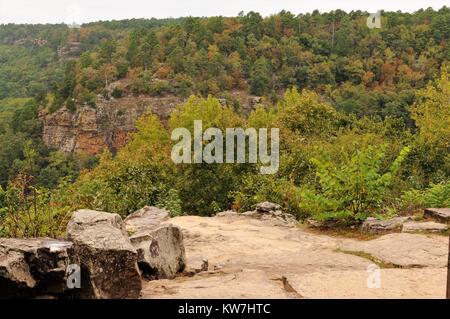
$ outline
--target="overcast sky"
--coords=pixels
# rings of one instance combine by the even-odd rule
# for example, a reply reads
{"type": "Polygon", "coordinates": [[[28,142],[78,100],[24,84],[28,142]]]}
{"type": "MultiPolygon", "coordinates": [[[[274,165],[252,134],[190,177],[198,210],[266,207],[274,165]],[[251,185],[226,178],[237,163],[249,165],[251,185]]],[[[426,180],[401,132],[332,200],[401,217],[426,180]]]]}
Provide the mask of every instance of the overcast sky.
{"type": "Polygon", "coordinates": [[[413,12],[421,8],[431,7],[437,9],[449,4],[449,0],[365,0],[347,0],[343,1],[331,0],[209,0],[80,0],[0,0],[0,23],[79,23],[104,20],[135,18],[149,18],[154,17],[159,18],[189,16],[213,16],[217,15],[230,16],[235,16],[241,11],[247,12],[256,11],[265,16],[278,12],[284,9],[296,14],[310,12],[316,9],[322,12],[338,9],[348,11],[361,9],[370,12],[375,12],[380,9],[391,11],[413,12]]]}

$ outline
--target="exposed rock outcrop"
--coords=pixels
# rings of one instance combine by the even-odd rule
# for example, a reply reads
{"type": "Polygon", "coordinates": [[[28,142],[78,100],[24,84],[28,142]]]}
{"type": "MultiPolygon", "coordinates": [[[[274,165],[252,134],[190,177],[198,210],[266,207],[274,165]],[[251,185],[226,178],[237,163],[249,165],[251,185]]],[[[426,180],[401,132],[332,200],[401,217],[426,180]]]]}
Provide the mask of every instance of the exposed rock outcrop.
{"type": "Polygon", "coordinates": [[[178,273],[183,271],[185,266],[185,252],[181,228],[166,222],[170,216],[167,211],[153,207],[145,207],[126,218],[127,228],[119,215],[110,213],[90,210],[79,210],[73,213],[67,227],[67,241],[48,239],[0,239],[0,298],[38,297],[53,298],[79,297],[84,298],[136,298],[140,296],[142,281],[140,268],[147,279],[173,278],[178,273]],[[78,271],[79,276],[74,279],[73,274],[78,271]],[[132,233],[131,239],[127,233],[132,233]]]}
{"type": "Polygon", "coordinates": [[[289,213],[285,213],[280,210],[281,206],[280,205],[268,202],[264,202],[256,205],[256,210],[254,211],[245,212],[241,214],[242,216],[254,218],[271,222],[272,225],[277,226],[282,226],[293,227],[297,225],[297,221],[295,217],[289,213]]]}
{"type": "Polygon", "coordinates": [[[138,233],[152,230],[158,227],[162,223],[166,221],[170,218],[168,211],[155,207],[144,206],[145,207],[129,215],[125,220],[125,227],[128,233],[131,235],[138,233]]]}
{"type": "Polygon", "coordinates": [[[173,218],[170,222],[182,228],[185,238],[187,267],[199,267],[203,258],[208,258],[209,270],[190,277],[178,277],[172,280],[159,280],[143,282],[142,298],[298,298],[302,296],[306,298],[445,298],[447,266],[448,237],[430,234],[425,235],[396,233],[384,235],[376,239],[366,240],[347,239],[337,236],[330,236],[305,230],[300,227],[290,228],[274,226],[266,221],[242,216],[236,213],[228,212],[215,217],[181,216],[173,218]],[[375,259],[380,261],[381,286],[375,289],[367,283],[373,273],[375,259]]]}
{"type": "Polygon", "coordinates": [[[445,224],[433,222],[408,222],[404,224],[403,225],[402,232],[411,233],[423,233],[421,232],[430,233],[440,233],[445,232],[448,228],[449,227],[445,224]]]}
{"type": "Polygon", "coordinates": [[[131,242],[137,250],[139,266],[145,276],[150,279],[174,278],[176,274],[183,271],[185,267],[185,252],[183,240],[183,235],[180,228],[168,223],[162,223],[168,220],[170,214],[166,211],[155,207],[144,207],[144,208],[128,216],[125,220],[125,226],[127,231],[130,235],[131,242]]]}
{"type": "Polygon", "coordinates": [[[87,106],[79,106],[74,113],[64,107],[51,114],[44,112],[40,112],[40,117],[43,122],[43,141],[48,146],[56,148],[61,151],[67,153],[86,153],[92,155],[100,153],[104,149],[108,149],[114,152],[125,144],[129,139],[129,134],[136,130],[135,126],[137,119],[145,113],[152,112],[158,115],[163,122],[167,121],[170,113],[181,101],[178,97],[170,96],[160,98],[128,96],[116,99],[112,98],[108,100],[99,97],[95,108],[87,106]]]}
{"type": "Polygon", "coordinates": [[[78,263],[81,267],[82,283],[82,297],[91,298],[137,298],[141,290],[141,278],[137,263],[138,255],[128,237],[120,215],[88,210],[80,210],[73,213],[73,216],[67,227],[68,238],[74,243],[74,250],[78,263]]]}
{"type": "Polygon", "coordinates": [[[370,217],[366,219],[363,223],[361,227],[362,230],[371,233],[379,233],[392,231],[397,230],[401,230],[402,226],[406,221],[411,220],[411,216],[405,217],[395,217],[391,219],[384,220],[380,220],[375,218],[370,217]]]}
{"type": "MultiPolygon", "coordinates": [[[[123,146],[129,139],[129,134],[136,130],[136,122],[138,118],[147,113],[156,114],[165,125],[173,109],[184,101],[180,97],[169,95],[160,97],[144,96],[135,96],[130,93],[128,79],[123,79],[110,84],[106,90],[109,94],[107,99],[100,95],[97,97],[96,106],[92,107],[87,105],[77,105],[76,110],[73,112],[64,107],[51,114],[41,110],[40,117],[43,123],[43,140],[46,145],[57,149],[65,153],[84,153],[92,155],[98,154],[104,149],[108,149],[114,152],[123,146]],[[119,87],[125,92],[123,96],[114,98],[112,92],[119,87]]],[[[262,98],[250,95],[245,91],[233,91],[227,94],[228,99],[219,99],[223,105],[235,105],[244,113],[249,113],[258,103],[263,103],[262,98]]]]}
{"type": "Polygon", "coordinates": [[[442,236],[430,237],[418,234],[396,233],[385,235],[379,238],[369,241],[353,241],[347,240],[340,247],[343,251],[368,254],[375,259],[399,268],[413,268],[436,267],[434,268],[446,267],[448,254],[448,239],[442,236]]]}
{"type": "Polygon", "coordinates": [[[424,217],[434,219],[440,222],[446,223],[450,223],[450,208],[428,208],[424,210],[424,217]]]}
{"type": "Polygon", "coordinates": [[[261,202],[263,203],[258,203],[256,206],[256,211],[259,212],[264,213],[268,213],[278,211],[281,209],[281,206],[277,204],[269,202],[261,202]]]}
{"type": "Polygon", "coordinates": [[[216,217],[233,219],[234,218],[240,218],[244,217],[253,219],[262,220],[274,226],[280,226],[293,227],[297,225],[298,223],[295,217],[291,214],[282,212],[281,210],[281,206],[277,204],[268,202],[257,203],[255,211],[249,211],[241,213],[238,213],[234,211],[227,211],[221,212],[216,214],[216,217]]]}
{"type": "Polygon", "coordinates": [[[0,298],[36,297],[40,295],[57,295],[61,296],[69,291],[66,284],[67,278],[66,270],[73,255],[71,242],[43,238],[41,239],[0,239],[0,298]]]}

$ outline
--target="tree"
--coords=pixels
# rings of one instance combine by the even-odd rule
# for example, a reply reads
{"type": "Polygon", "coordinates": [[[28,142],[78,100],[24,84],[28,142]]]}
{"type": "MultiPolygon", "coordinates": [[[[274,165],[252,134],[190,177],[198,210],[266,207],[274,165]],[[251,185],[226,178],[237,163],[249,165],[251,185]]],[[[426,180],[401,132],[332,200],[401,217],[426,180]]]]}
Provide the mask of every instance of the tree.
{"type": "Polygon", "coordinates": [[[272,86],[272,70],[270,62],[263,57],[259,57],[256,61],[253,66],[250,75],[250,81],[251,93],[257,95],[261,96],[270,93],[272,86]]]}
{"type": "Polygon", "coordinates": [[[450,86],[449,75],[447,67],[443,67],[440,76],[436,81],[434,85],[430,83],[427,87],[418,93],[419,99],[418,101],[411,110],[412,116],[419,130],[419,138],[425,143],[438,146],[439,147],[450,149],[450,86]]]}
{"type": "Polygon", "coordinates": [[[286,91],[284,99],[278,106],[281,121],[285,127],[303,136],[322,135],[328,135],[334,128],[335,123],[337,119],[337,115],[335,109],[318,96],[316,93],[308,90],[303,90],[300,94],[295,87],[286,91]]]}

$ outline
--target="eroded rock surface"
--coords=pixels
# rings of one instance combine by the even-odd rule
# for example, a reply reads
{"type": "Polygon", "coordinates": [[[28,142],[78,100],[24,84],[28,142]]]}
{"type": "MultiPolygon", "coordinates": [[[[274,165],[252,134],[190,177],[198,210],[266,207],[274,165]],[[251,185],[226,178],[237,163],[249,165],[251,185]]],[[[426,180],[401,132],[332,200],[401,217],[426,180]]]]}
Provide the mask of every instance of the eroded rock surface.
{"type": "Polygon", "coordinates": [[[43,238],[37,239],[0,239],[0,298],[36,297],[43,294],[52,294],[61,295],[67,292],[66,279],[66,271],[67,267],[70,263],[72,252],[72,243],[58,240],[43,238]]]}
{"type": "Polygon", "coordinates": [[[448,246],[448,238],[444,236],[427,236],[418,234],[398,233],[393,234],[389,234],[373,240],[367,241],[346,240],[340,247],[343,251],[356,253],[360,252],[368,254],[380,261],[390,264],[395,267],[408,268],[422,268],[426,267],[443,268],[447,266],[448,246]]]}
{"type": "Polygon", "coordinates": [[[243,213],[239,213],[232,211],[227,211],[216,214],[216,217],[223,218],[248,218],[266,221],[274,226],[278,226],[295,227],[298,223],[294,216],[291,214],[285,213],[281,211],[281,206],[277,204],[269,202],[264,202],[256,205],[256,209],[253,211],[248,211],[243,213]]]}
{"type": "MultiPolygon", "coordinates": [[[[62,108],[53,113],[42,110],[39,115],[43,123],[43,133],[42,137],[45,144],[50,147],[55,148],[65,153],[86,153],[92,155],[99,154],[104,148],[114,152],[127,143],[131,133],[136,131],[136,122],[138,118],[148,113],[152,113],[158,116],[163,124],[167,124],[170,113],[184,100],[176,96],[168,95],[159,97],[145,96],[136,96],[131,93],[129,80],[123,79],[110,84],[107,90],[109,94],[107,99],[102,95],[97,96],[95,107],[77,104],[76,110],[72,112],[66,108],[62,108]],[[115,87],[121,87],[125,95],[115,98],[110,95],[115,87]]],[[[245,91],[234,90],[228,93],[232,100],[239,101],[243,113],[247,114],[251,112],[257,104],[265,102],[259,97],[250,95],[245,91]]],[[[227,103],[222,99],[223,104],[227,103]]]]}
{"type": "Polygon", "coordinates": [[[402,232],[411,233],[440,233],[444,232],[448,229],[448,225],[440,223],[433,222],[429,221],[431,222],[408,222],[404,224],[403,225],[402,232]]]}
{"type": "Polygon", "coordinates": [[[73,213],[73,216],[67,227],[67,236],[74,244],[74,251],[81,269],[82,279],[82,297],[91,298],[137,298],[141,290],[141,278],[137,263],[138,255],[128,237],[120,215],[88,210],[80,210],[73,213]]]}
{"type": "Polygon", "coordinates": [[[140,268],[146,277],[150,279],[155,279],[174,278],[176,274],[184,270],[185,266],[185,251],[182,232],[180,228],[169,223],[163,223],[169,219],[169,213],[165,210],[154,207],[144,207],[144,208],[128,216],[125,220],[125,226],[127,231],[130,235],[131,242],[138,252],[138,263],[140,268]]]}
{"type": "Polygon", "coordinates": [[[424,210],[424,217],[427,217],[445,223],[450,223],[450,208],[428,208],[424,210]]]}
{"type": "Polygon", "coordinates": [[[391,219],[384,220],[380,220],[375,218],[368,218],[361,226],[362,230],[371,233],[380,233],[392,231],[397,230],[401,230],[404,223],[407,221],[411,220],[411,217],[408,216],[404,217],[395,217],[391,219]]]}
{"type": "Polygon", "coordinates": [[[159,280],[146,282],[143,287],[142,298],[334,298],[445,298],[446,254],[448,250],[448,237],[433,235],[429,236],[397,233],[386,235],[370,241],[364,241],[326,236],[311,232],[299,227],[286,227],[274,226],[271,221],[246,217],[233,212],[226,212],[213,217],[180,216],[169,221],[182,229],[185,240],[187,267],[198,267],[203,259],[207,258],[209,262],[209,270],[190,277],[178,277],[173,280],[159,280]],[[367,283],[370,267],[374,267],[374,259],[380,259],[387,265],[391,263],[407,268],[381,268],[381,285],[378,289],[369,288],[367,283]],[[360,251],[367,252],[359,255],[360,251]],[[351,250],[347,252],[343,248],[351,250]]]}
{"type": "Polygon", "coordinates": [[[261,212],[272,212],[279,211],[281,208],[281,206],[277,204],[269,202],[261,202],[263,203],[258,203],[256,206],[256,211],[261,212]]]}
{"type": "Polygon", "coordinates": [[[129,139],[129,134],[136,130],[135,124],[138,118],[148,112],[152,112],[158,115],[163,122],[167,121],[170,113],[182,100],[176,96],[157,97],[145,97],[127,96],[116,99],[112,98],[108,100],[101,97],[97,99],[96,107],[85,106],[78,106],[76,111],[72,112],[66,108],[62,108],[51,114],[45,112],[41,112],[40,117],[43,122],[43,140],[46,145],[57,149],[65,153],[85,153],[93,155],[100,153],[104,149],[115,151],[124,145],[129,139]]]}
{"type": "Polygon", "coordinates": [[[141,232],[152,230],[158,227],[162,223],[169,220],[170,216],[169,212],[163,209],[158,208],[154,207],[145,206],[145,207],[131,214],[126,218],[124,222],[127,232],[131,235],[137,234],[141,232]]]}

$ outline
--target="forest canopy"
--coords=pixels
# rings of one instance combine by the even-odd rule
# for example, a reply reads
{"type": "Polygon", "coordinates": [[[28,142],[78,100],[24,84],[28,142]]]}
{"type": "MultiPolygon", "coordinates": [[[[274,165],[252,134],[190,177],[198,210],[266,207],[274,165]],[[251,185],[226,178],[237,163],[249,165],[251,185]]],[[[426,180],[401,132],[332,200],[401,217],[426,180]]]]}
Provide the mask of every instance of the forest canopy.
{"type": "Polygon", "coordinates": [[[264,18],[254,11],[234,17],[190,17],[175,19],[138,19],[89,23],[77,28],[60,25],[0,25],[0,236],[57,236],[64,226],[70,212],[78,208],[89,208],[119,213],[124,216],[146,205],[165,207],[175,215],[186,214],[210,215],[231,208],[244,212],[264,200],[276,202],[299,219],[313,218],[318,220],[337,219],[347,224],[358,223],[370,216],[385,217],[415,211],[424,206],[448,207],[450,195],[450,45],[450,8],[444,7],[439,10],[427,9],[412,13],[382,12],[382,28],[370,29],[366,26],[367,12],[338,10],[327,13],[314,12],[296,15],[286,10],[264,18]],[[166,124],[154,115],[146,115],[137,122],[137,131],[126,146],[113,155],[107,149],[98,158],[62,153],[43,144],[40,111],[51,113],[63,108],[73,112],[82,106],[96,109],[98,99],[119,99],[127,95],[160,97],[174,95],[184,99],[166,124]],[[258,174],[259,164],[211,164],[175,165],[170,159],[170,131],[178,127],[191,128],[194,119],[203,120],[205,127],[280,128],[280,169],[277,174],[268,176],[258,174]],[[231,97],[230,92],[241,92],[262,98],[248,115],[238,101],[231,97]]]}

